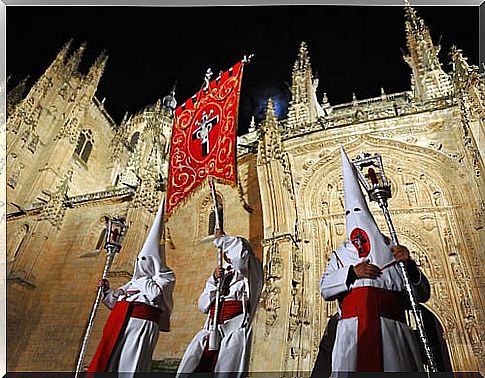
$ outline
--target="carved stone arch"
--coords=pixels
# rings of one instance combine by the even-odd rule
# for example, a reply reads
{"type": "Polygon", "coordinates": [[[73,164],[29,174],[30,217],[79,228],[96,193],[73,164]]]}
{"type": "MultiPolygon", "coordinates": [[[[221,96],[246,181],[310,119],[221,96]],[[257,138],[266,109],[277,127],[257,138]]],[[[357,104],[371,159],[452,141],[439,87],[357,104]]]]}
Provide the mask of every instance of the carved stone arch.
{"type": "MultiPolygon", "coordinates": [[[[455,178],[459,175],[461,168],[457,162],[447,156],[432,149],[408,144],[391,140],[385,140],[367,135],[362,135],[349,141],[344,147],[350,159],[362,151],[379,153],[383,156],[386,174],[391,180],[397,170],[386,156],[392,151],[394,160],[412,162],[411,166],[422,164],[422,170],[428,173],[432,183],[443,190],[444,206],[453,203],[458,198],[460,204],[464,203],[463,193],[457,188],[453,179],[445,180],[434,167],[440,164],[447,167],[450,172],[450,177],[455,178]]],[[[340,152],[336,142],[335,151],[322,156],[306,169],[301,180],[299,195],[305,214],[311,214],[313,209],[317,208],[318,201],[315,197],[315,190],[322,189],[322,178],[328,175],[336,175],[337,171],[341,177],[340,152]]],[[[397,194],[399,190],[398,185],[394,185],[397,194]]]]}
{"type": "Polygon", "coordinates": [[[99,135],[98,126],[95,125],[91,123],[89,123],[83,125],[83,129],[91,131],[92,135],[93,142],[96,143],[96,141],[99,141],[99,135]]]}
{"type": "MultiPolygon", "coordinates": [[[[331,217],[332,231],[341,231],[344,226],[344,220],[339,222],[338,218],[343,212],[343,195],[340,150],[336,146],[333,152],[322,155],[307,166],[301,180],[298,197],[302,215],[301,219],[324,216],[331,217]]],[[[420,166],[422,172],[426,172],[431,186],[440,188],[443,205],[455,202],[462,203],[461,194],[453,183],[447,182],[440,175],[435,166],[437,161],[447,165],[447,169],[455,170],[454,174],[458,174],[459,167],[450,159],[426,148],[412,146],[412,151],[408,152],[408,145],[401,142],[389,141],[384,145],[380,139],[369,137],[364,138],[355,138],[346,145],[346,151],[350,158],[364,150],[381,153],[384,158],[388,152],[390,143],[396,160],[401,161],[407,154],[411,162],[420,166]]],[[[398,175],[398,168],[391,162],[384,160],[386,174],[390,180],[394,190],[394,199],[399,196],[399,185],[392,179],[398,175]]],[[[433,219],[423,214],[420,220],[424,227],[433,227],[433,219]]],[[[382,214],[375,203],[368,205],[378,221],[382,214]]],[[[389,202],[391,209],[393,199],[389,202]]]]}
{"type": "Polygon", "coordinates": [[[63,82],[59,87],[59,89],[57,95],[63,99],[64,100],[66,100],[67,99],[69,90],[71,89],[68,83],[69,82],[63,82]]]}
{"type": "MultiPolygon", "coordinates": [[[[204,196],[202,196],[197,205],[197,214],[196,212],[198,218],[197,223],[197,227],[196,240],[204,239],[209,236],[208,229],[210,221],[211,213],[213,210],[213,202],[212,195],[209,190],[204,196]]],[[[216,196],[219,209],[224,209],[224,197],[220,192],[216,190],[216,196]]]]}
{"type": "Polygon", "coordinates": [[[139,130],[135,130],[132,134],[131,132],[131,136],[129,137],[128,144],[130,151],[136,150],[135,149],[137,145],[140,141],[141,133],[139,130]]]}
{"type": "Polygon", "coordinates": [[[321,213],[322,201],[326,198],[328,199],[327,204],[330,205],[330,198],[327,196],[323,197],[319,194],[323,191],[331,191],[341,179],[341,173],[340,174],[340,178],[331,176],[337,172],[341,172],[339,152],[337,148],[334,152],[319,159],[314,161],[306,170],[303,174],[299,188],[299,196],[302,209],[305,216],[316,216],[321,213]]]}
{"type": "Polygon", "coordinates": [[[374,150],[382,154],[384,158],[389,151],[396,155],[394,160],[400,161],[404,159],[411,163],[410,166],[414,166],[421,170],[416,172],[415,176],[420,178],[423,171],[429,174],[430,183],[438,187],[443,190],[443,205],[462,204],[467,201],[463,196],[463,191],[457,187],[457,177],[461,176],[462,168],[457,161],[446,155],[432,148],[409,144],[398,141],[373,137],[370,135],[363,135],[364,144],[369,145],[369,150],[374,150]],[[446,171],[450,173],[445,178],[440,171],[435,168],[438,166],[446,167],[446,171]]]}
{"type": "Polygon", "coordinates": [[[22,253],[28,239],[32,233],[32,224],[27,221],[19,224],[15,229],[13,235],[9,238],[7,246],[7,263],[12,263],[16,260],[18,260],[22,253]]]}
{"type": "MultiPolygon", "coordinates": [[[[345,145],[346,151],[350,158],[362,151],[375,152],[381,153],[384,158],[385,170],[387,176],[391,179],[399,174],[396,162],[406,161],[410,163],[400,170],[410,170],[405,167],[420,167],[421,174],[425,172],[434,186],[441,188],[443,205],[455,203],[460,204],[464,203],[463,194],[459,191],[454,183],[440,176],[436,166],[440,162],[445,165],[454,178],[459,172],[459,168],[456,162],[435,151],[422,147],[410,146],[402,142],[388,141],[384,145],[380,139],[367,136],[360,138],[355,138],[345,145]],[[386,162],[386,156],[389,150],[393,151],[394,160],[386,162]]],[[[335,147],[333,151],[322,156],[308,165],[302,177],[298,195],[302,220],[317,217],[329,217],[331,223],[338,227],[337,218],[344,213],[340,207],[335,205],[333,201],[343,201],[343,192],[339,187],[342,183],[340,153],[339,148],[335,147]]],[[[419,226],[430,229],[434,228],[432,213],[421,213],[414,223],[419,226]]],[[[383,216],[375,203],[368,205],[378,221],[383,216]]],[[[393,207],[390,199],[390,208],[395,211],[408,211],[413,207],[409,206],[401,209],[393,207]]],[[[395,184],[396,193],[400,188],[395,184]]]]}
{"type": "MultiPolygon", "coordinates": [[[[153,137],[152,130],[146,127],[144,123],[140,123],[135,125],[129,134],[129,138],[131,138],[134,134],[138,132],[139,134],[138,140],[131,153],[139,157],[140,161],[143,161],[147,159],[151,151],[153,137]]],[[[128,139],[127,138],[126,144],[130,143],[131,139],[128,139]]]]}

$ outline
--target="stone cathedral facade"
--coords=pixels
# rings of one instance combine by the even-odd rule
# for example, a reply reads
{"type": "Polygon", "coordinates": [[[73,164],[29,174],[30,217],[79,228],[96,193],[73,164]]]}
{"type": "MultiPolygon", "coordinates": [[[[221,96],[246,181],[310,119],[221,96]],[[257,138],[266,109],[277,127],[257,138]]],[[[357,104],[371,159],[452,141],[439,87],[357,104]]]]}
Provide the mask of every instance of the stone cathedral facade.
{"type": "MultiPolygon", "coordinates": [[[[320,101],[316,95],[318,83],[312,72],[310,47],[301,42],[292,72],[291,99],[286,118],[277,120],[271,98],[261,124],[252,123],[247,134],[238,137],[238,186],[217,185],[226,232],[247,237],[264,264],[265,282],[254,325],[250,370],[255,371],[311,371],[326,323],[336,310],[336,302],[324,302],[319,293],[319,282],[331,251],[346,238],[339,145],[343,145],[352,159],[362,152],[381,153],[393,193],[389,206],[400,242],[408,248],[431,282],[432,297],[422,308],[441,370],[485,372],[484,254],[485,238],[485,79],[457,47],[448,52],[452,69],[447,72],[423,20],[408,4],[405,9],[407,53],[404,57],[410,68],[410,91],[388,94],[344,104],[330,104],[326,95],[320,101]]],[[[68,41],[45,72],[27,92],[23,81],[7,94],[7,325],[8,371],[73,371],[106,257],[103,246],[106,217],[123,216],[129,227],[121,252],[115,258],[109,277],[113,286],[126,282],[131,276],[134,260],[142,245],[165,188],[172,117],[176,104],[174,91],[116,125],[95,94],[109,57],[103,52],[84,75],[78,68],[85,48],[68,41]]],[[[203,186],[166,223],[167,262],[177,276],[171,332],[161,333],[154,356],[154,368],[167,371],[175,369],[188,343],[206,319],[197,309],[197,300],[205,281],[216,265],[216,251],[212,244],[211,223],[212,201],[208,186],[203,186]]],[[[89,364],[109,311],[99,308],[84,363],[89,364]]],[[[376,204],[369,205],[382,229],[387,231],[384,219],[376,204]]]]}

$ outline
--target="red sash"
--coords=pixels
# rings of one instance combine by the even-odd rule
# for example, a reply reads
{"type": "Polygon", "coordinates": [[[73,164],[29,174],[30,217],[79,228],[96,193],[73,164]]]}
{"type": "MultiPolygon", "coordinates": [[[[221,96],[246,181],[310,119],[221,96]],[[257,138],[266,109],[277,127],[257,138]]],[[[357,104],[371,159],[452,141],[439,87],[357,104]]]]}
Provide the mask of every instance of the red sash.
{"type": "MultiPolygon", "coordinates": [[[[242,313],[243,311],[242,301],[232,300],[227,300],[222,302],[221,310],[219,312],[219,316],[218,323],[221,323],[234,317],[242,313]]],[[[210,310],[210,319],[213,319],[215,310],[215,306],[213,305],[210,310]]]]}
{"type": "MultiPolygon", "coordinates": [[[[219,351],[208,351],[208,337],[199,363],[194,372],[214,372],[217,361],[219,351]]],[[[221,310],[219,313],[219,323],[223,322],[232,318],[242,313],[243,309],[242,302],[235,300],[228,300],[222,302],[221,310]]],[[[213,319],[215,310],[215,306],[213,304],[210,311],[210,319],[213,319]]]]}
{"type": "Polygon", "coordinates": [[[380,317],[385,317],[398,321],[405,322],[404,301],[401,293],[394,291],[372,287],[358,287],[351,290],[343,299],[340,305],[341,307],[342,319],[358,317],[357,371],[383,371],[383,350],[380,317]]]}
{"type": "Polygon", "coordinates": [[[112,310],[104,326],[102,336],[92,360],[88,368],[87,372],[105,372],[117,341],[125,327],[129,317],[133,317],[142,319],[151,320],[158,323],[160,316],[161,310],[143,303],[136,302],[118,301],[112,310]]]}
{"type": "Polygon", "coordinates": [[[150,320],[158,324],[160,319],[161,313],[162,311],[158,308],[143,303],[137,302],[132,302],[131,308],[130,317],[148,320],[150,320]]]}

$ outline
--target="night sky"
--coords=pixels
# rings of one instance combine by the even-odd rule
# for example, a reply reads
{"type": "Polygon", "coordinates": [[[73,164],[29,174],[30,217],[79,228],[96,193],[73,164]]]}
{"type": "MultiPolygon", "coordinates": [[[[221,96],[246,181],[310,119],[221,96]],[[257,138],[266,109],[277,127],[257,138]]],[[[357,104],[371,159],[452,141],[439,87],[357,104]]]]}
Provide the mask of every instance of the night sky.
{"type": "MultiPolygon", "coordinates": [[[[64,7],[42,6],[7,7],[7,66],[8,88],[30,74],[29,84],[38,79],[65,43],[72,38],[75,49],[84,41],[88,44],[80,69],[84,74],[104,49],[110,57],[96,94],[99,100],[105,99],[105,108],[118,124],[125,112],[134,113],[169,93],[174,82],[177,81],[176,97],[180,105],[201,87],[206,70],[210,67],[214,73],[228,69],[246,54],[255,53],[252,63],[245,67],[242,84],[238,134],[244,133],[253,114],[259,121],[269,96],[277,103],[278,117],[285,117],[291,81],[291,72],[301,41],[307,41],[313,71],[320,80],[317,96],[320,101],[325,91],[332,105],[351,101],[353,91],[358,99],[380,96],[381,86],[389,94],[410,89],[410,69],[402,58],[402,49],[406,49],[403,7],[393,6],[294,6],[163,7],[68,6],[64,7]]],[[[471,64],[478,65],[478,7],[429,6],[415,8],[429,28],[435,44],[442,37],[440,57],[445,71],[451,70],[449,52],[452,44],[461,48],[471,64]]]]}

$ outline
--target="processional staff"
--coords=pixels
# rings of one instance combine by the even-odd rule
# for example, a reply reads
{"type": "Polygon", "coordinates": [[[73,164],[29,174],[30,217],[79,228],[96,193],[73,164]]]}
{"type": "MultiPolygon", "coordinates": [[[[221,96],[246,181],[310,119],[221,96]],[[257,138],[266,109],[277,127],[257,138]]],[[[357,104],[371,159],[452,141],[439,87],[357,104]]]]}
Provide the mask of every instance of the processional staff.
{"type": "MultiPolygon", "coordinates": [[[[128,227],[123,218],[120,218],[116,217],[106,219],[107,226],[106,231],[106,237],[105,248],[107,252],[106,259],[101,279],[103,280],[107,278],[109,270],[111,267],[114,257],[121,250],[121,243],[126,233],[128,227]]],[[[103,293],[103,287],[99,285],[95,300],[90,314],[89,319],[79,354],[75,374],[75,378],[77,378],[81,371],[85,353],[90,337],[94,323],[94,319],[100,304],[103,293]]]]}
{"type": "MultiPolygon", "coordinates": [[[[356,171],[360,182],[366,190],[371,201],[377,202],[383,213],[393,242],[397,245],[398,241],[397,235],[392,221],[388,207],[388,199],[392,197],[390,185],[385,175],[381,156],[377,153],[373,155],[364,152],[351,162],[357,168],[356,171]],[[363,174],[363,169],[368,167],[367,174],[363,174]]],[[[405,288],[411,305],[412,312],[416,322],[419,338],[426,356],[427,362],[425,369],[432,372],[438,372],[431,347],[427,337],[419,307],[412,291],[409,276],[404,262],[400,261],[399,264],[403,275],[405,288]]]]}
{"type": "MultiPolygon", "coordinates": [[[[210,351],[219,350],[221,338],[218,328],[218,321],[221,302],[221,294],[222,282],[225,276],[221,275],[217,280],[216,287],[216,293],[214,313],[213,319],[210,323],[209,334],[209,343],[208,348],[210,351]]],[[[222,230],[222,227],[220,223],[217,200],[215,189],[215,184],[213,179],[211,178],[209,182],[210,187],[213,201],[214,212],[215,216],[215,225],[214,230],[222,230]]],[[[222,270],[222,247],[218,247],[218,267],[222,270]]]]}

